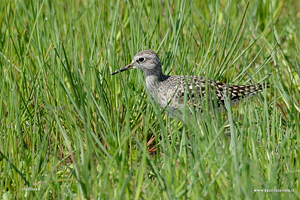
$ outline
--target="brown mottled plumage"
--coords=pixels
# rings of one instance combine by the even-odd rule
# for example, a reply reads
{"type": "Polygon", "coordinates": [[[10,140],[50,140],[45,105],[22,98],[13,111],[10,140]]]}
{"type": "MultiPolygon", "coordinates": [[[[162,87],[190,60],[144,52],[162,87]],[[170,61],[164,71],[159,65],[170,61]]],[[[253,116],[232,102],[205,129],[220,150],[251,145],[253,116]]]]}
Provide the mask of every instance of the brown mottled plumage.
{"type": "Polygon", "coordinates": [[[230,97],[232,104],[235,104],[248,97],[255,95],[259,92],[263,91],[265,84],[243,85],[231,85],[218,81],[207,79],[203,77],[193,76],[185,76],[181,75],[167,76],[163,74],[161,61],[156,53],[152,50],[145,50],[140,52],[139,52],[134,56],[134,60],[128,65],[119,71],[115,71],[112,75],[116,74],[123,71],[134,68],[138,68],[144,71],[146,80],[147,89],[154,100],[164,108],[167,106],[167,110],[176,115],[181,115],[181,109],[184,108],[184,99],[186,94],[187,100],[187,106],[192,107],[197,107],[203,111],[200,106],[204,103],[198,100],[204,100],[208,98],[212,99],[216,96],[219,109],[223,108],[225,97],[230,97]],[[214,91],[213,96],[211,92],[207,98],[207,93],[210,91],[214,91]],[[207,83],[209,87],[205,88],[207,83]]]}

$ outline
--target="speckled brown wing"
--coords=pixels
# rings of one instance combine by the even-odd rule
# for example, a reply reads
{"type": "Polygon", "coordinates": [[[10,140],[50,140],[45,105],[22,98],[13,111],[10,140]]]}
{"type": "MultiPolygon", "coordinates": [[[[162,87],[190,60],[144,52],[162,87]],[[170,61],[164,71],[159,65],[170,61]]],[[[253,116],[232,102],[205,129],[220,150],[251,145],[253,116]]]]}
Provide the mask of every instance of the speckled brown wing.
{"type": "MultiPolygon", "coordinates": [[[[226,90],[222,93],[227,94],[228,94],[231,100],[231,104],[235,104],[240,102],[240,101],[250,97],[256,95],[260,92],[261,92],[266,88],[270,88],[269,83],[258,83],[260,84],[244,85],[231,85],[228,87],[229,91],[229,92],[226,90]]],[[[220,100],[224,105],[224,95],[223,98],[220,99],[220,100]]]]}
{"type": "Polygon", "coordinates": [[[205,105],[201,101],[205,101],[207,94],[209,99],[213,100],[215,97],[217,100],[217,105],[219,108],[224,106],[226,96],[231,99],[231,104],[234,105],[247,98],[255,95],[259,92],[263,91],[266,86],[269,87],[269,84],[265,85],[266,84],[242,85],[231,85],[217,81],[209,79],[206,80],[204,77],[190,76],[189,77],[185,76],[186,77],[182,77],[180,86],[175,96],[177,99],[179,104],[183,104],[185,95],[187,95],[187,102],[189,106],[197,107],[201,110],[203,110],[201,105],[205,105]],[[206,84],[209,86],[206,88],[206,84]]]}

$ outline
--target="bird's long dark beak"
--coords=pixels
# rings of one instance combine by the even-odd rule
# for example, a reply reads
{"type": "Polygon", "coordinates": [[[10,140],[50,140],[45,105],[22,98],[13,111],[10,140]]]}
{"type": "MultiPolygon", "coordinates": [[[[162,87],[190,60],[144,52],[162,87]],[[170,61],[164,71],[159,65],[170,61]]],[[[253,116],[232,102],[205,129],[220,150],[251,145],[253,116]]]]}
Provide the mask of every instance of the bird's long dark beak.
{"type": "Polygon", "coordinates": [[[120,72],[122,72],[130,69],[135,68],[134,62],[133,62],[128,65],[119,70],[116,71],[111,74],[112,75],[114,75],[120,72]]]}

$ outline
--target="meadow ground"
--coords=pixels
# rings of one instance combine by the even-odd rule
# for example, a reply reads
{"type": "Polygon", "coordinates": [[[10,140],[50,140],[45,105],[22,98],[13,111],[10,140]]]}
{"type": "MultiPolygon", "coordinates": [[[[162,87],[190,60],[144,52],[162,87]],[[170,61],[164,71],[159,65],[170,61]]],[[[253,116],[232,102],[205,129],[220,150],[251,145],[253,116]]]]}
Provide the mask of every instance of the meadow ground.
{"type": "Polygon", "coordinates": [[[95,1],[47,0],[33,1],[5,0],[0,3],[0,194],[3,199],[25,198],[32,199],[203,199],[300,199],[299,167],[300,109],[300,41],[300,2],[295,0],[287,1],[179,1],[95,1]],[[130,70],[112,77],[111,73],[129,63],[137,51],[153,48],[161,58],[165,74],[188,74],[202,76],[232,84],[246,84],[269,82],[271,87],[259,95],[221,113],[204,113],[205,118],[198,120],[196,115],[184,115],[185,121],[173,120],[158,107],[147,93],[143,73],[139,70],[130,70]],[[156,153],[148,153],[155,144],[156,153]]]}

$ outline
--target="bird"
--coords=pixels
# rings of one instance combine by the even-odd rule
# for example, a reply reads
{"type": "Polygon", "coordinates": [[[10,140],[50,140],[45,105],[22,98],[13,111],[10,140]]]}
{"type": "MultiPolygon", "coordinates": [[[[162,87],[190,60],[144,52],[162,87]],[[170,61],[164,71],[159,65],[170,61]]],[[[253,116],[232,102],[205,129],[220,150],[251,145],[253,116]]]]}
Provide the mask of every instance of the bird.
{"type": "Polygon", "coordinates": [[[212,102],[217,102],[210,104],[215,108],[216,106],[219,111],[223,111],[225,108],[225,104],[226,98],[230,100],[232,106],[247,98],[255,95],[269,87],[269,83],[262,83],[247,85],[232,85],[216,80],[209,79],[204,77],[189,75],[165,75],[162,70],[162,64],[160,59],[156,52],[152,50],[144,50],[137,53],[131,63],[124,67],[110,74],[113,75],[132,69],[139,69],[143,71],[145,75],[146,85],[147,89],[153,100],[163,108],[175,118],[176,117],[182,118],[183,114],[183,108],[188,107],[191,115],[192,112],[190,108],[194,109],[203,114],[205,110],[204,102],[208,99],[212,102]]]}

